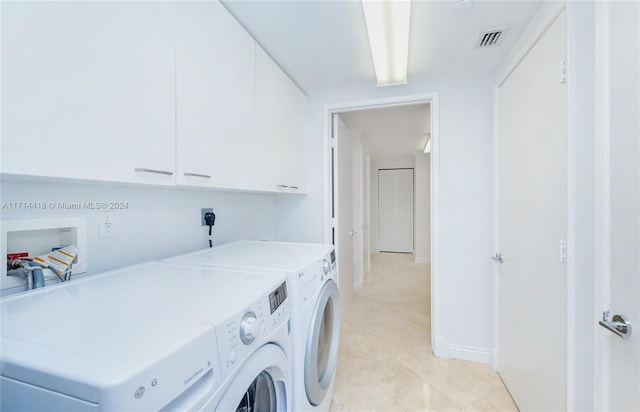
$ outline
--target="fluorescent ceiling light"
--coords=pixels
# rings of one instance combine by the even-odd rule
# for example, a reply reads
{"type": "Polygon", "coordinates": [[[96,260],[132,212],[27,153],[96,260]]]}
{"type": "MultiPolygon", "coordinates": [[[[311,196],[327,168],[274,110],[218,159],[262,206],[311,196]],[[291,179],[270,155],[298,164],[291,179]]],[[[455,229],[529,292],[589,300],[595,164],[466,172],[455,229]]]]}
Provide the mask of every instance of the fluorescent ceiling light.
{"type": "Polygon", "coordinates": [[[427,154],[431,152],[431,141],[430,136],[428,136],[427,141],[424,148],[424,153],[427,154]]]}
{"type": "Polygon", "coordinates": [[[362,0],[364,13],[378,86],[401,84],[407,83],[407,74],[409,39],[410,10],[411,6],[410,0],[362,0]]]}

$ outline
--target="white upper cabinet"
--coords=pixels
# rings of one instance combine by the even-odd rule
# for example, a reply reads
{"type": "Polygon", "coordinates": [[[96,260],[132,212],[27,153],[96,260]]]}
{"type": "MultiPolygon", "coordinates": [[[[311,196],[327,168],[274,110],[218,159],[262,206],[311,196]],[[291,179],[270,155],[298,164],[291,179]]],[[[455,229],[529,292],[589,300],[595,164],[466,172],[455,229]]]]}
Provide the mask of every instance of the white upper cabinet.
{"type": "Polygon", "coordinates": [[[253,144],[255,137],[255,41],[218,1],[177,3],[176,85],[177,107],[177,183],[182,185],[237,189],[254,189],[253,144]]]}
{"type": "Polygon", "coordinates": [[[93,2],[89,1],[51,2],[2,2],[2,79],[1,170],[3,174],[133,183],[192,186],[248,191],[303,193],[306,179],[306,97],[223,6],[219,1],[187,2],[93,2]]]}
{"type": "Polygon", "coordinates": [[[165,2],[2,2],[2,111],[1,172],[10,174],[173,185],[175,180],[175,59],[174,4],[165,2]]]}
{"type": "Polygon", "coordinates": [[[306,192],[306,138],[307,98],[291,80],[267,54],[261,47],[256,46],[256,139],[255,145],[258,157],[256,163],[262,172],[260,176],[260,184],[263,189],[271,191],[301,193],[306,192]]]}

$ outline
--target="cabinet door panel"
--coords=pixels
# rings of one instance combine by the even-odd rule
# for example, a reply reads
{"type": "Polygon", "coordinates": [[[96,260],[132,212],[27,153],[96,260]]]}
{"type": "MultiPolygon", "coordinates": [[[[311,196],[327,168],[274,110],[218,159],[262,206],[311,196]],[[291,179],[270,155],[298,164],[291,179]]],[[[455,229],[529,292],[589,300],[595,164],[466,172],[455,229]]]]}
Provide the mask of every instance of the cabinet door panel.
{"type": "Polygon", "coordinates": [[[174,176],[133,171],[138,168],[173,172],[175,161],[175,88],[175,73],[174,6],[170,3],[150,2],[2,2],[2,169],[3,173],[112,181],[174,184],[174,176]]]}
{"type": "Polygon", "coordinates": [[[267,54],[262,48],[256,47],[256,141],[255,146],[259,154],[257,162],[261,171],[260,185],[266,190],[274,191],[301,192],[305,190],[304,185],[306,177],[305,170],[306,150],[305,145],[306,107],[306,97],[271,58],[267,54]]]}
{"type": "Polygon", "coordinates": [[[253,176],[249,153],[252,149],[255,130],[255,41],[219,2],[192,2],[177,5],[177,167],[179,184],[239,189],[251,189],[253,176]]]}
{"type": "Polygon", "coordinates": [[[283,134],[285,141],[284,146],[290,149],[285,153],[288,169],[286,172],[288,184],[291,192],[306,192],[306,135],[307,113],[307,97],[298,89],[294,83],[289,82],[287,89],[287,100],[290,106],[287,115],[289,120],[282,125],[286,128],[283,134]]]}

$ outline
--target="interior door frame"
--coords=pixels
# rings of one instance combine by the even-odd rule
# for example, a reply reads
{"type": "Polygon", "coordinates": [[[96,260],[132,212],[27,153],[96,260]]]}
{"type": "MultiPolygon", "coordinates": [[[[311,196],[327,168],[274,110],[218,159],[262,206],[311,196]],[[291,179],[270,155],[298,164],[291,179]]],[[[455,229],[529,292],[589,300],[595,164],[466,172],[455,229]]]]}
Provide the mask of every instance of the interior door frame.
{"type": "Polygon", "coordinates": [[[364,144],[361,133],[354,131],[355,135],[352,144],[352,157],[353,161],[352,168],[352,183],[353,197],[352,206],[354,213],[352,223],[357,234],[353,236],[354,242],[354,270],[354,288],[354,292],[361,289],[364,283],[365,269],[366,263],[362,252],[365,248],[365,232],[363,228],[365,224],[365,219],[364,188],[365,184],[363,164],[365,155],[364,144]]]}
{"type": "MultiPolygon", "coordinates": [[[[434,350],[436,340],[440,335],[441,326],[440,315],[440,256],[439,175],[439,92],[434,92],[428,93],[326,104],[323,108],[323,153],[324,177],[323,181],[324,205],[324,243],[333,243],[332,229],[339,227],[339,218],[336,206],[335,211],[335,218],[332,217],[333,201],[337,204],[338,200],[336,192],[336,199],[332,198],[334,180],[338,182],[338,176],[333,176],[331,153],[332,149],[332,141],[333,115],[350,111],[399,106],[407,106],[426,103],[430,104],[431,118],[431,161],[430,168],[431,190],[431,329],[431,346],[434,350]]],[[[336,235],[335,240],[335,249],[339,249],[338,238],[336,235]]]]}

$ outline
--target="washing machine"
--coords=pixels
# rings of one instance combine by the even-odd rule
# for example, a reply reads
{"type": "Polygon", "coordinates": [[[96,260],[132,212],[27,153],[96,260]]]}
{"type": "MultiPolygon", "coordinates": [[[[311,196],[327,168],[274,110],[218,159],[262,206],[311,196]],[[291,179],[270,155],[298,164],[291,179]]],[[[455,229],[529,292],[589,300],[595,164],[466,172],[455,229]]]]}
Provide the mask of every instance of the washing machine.
{"type": "Polygon", "coordinates": [[[244,270],[201,268],[158,262],[137,265],[0,299],[1,328],[0,355],[0,410],[7,411],[245,411],[285,412],[291,410],[291,394],[289,302],[286,277],[244,270]]]}
{"type": "Polygon", "coordinates": [[[261,241],[239,241],[170,258],[166,261],[209,267],[243,268],[249,270],[269,270],[277,276],[283,273],[287,274],[291,302],[292,344],[293,410],[297,412],[304,411],[328,411],[333,393],[338,347],[340,324],[340,300],[337,286],[335,250],[331,245],[261,241]]]}

